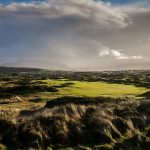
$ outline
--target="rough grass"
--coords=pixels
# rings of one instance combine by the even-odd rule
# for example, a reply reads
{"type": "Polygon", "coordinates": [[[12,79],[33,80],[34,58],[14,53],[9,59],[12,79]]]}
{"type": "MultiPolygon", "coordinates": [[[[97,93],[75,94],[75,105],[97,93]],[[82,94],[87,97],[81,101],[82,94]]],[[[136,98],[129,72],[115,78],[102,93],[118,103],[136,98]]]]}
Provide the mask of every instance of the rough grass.
{"type": "Polygon", "coordinates": [[[142,97],[150,98],[150,91],[148,91],[140,95],[142,97]]]}
{"type": "Polygon", "coordinates": [[[31,148],[38,149],[67,149],[67,147],[74,147],[69,149],[80,149],[87,150],[91,149],[98,150],[113,150],[111,149],[120,150],[124,150],[128,149],[131,150],[135,149],[140,150],[146,150],[150,148],[150,105],[150,101],[138,101],[133,99],[125,98],[107,98],[73,97],[63,97],[49,102],[43,107],[33,107],[29,109],[17,110],[1,110],[0,115],[0,143],[10,149],[27,149],[31,148]]]}

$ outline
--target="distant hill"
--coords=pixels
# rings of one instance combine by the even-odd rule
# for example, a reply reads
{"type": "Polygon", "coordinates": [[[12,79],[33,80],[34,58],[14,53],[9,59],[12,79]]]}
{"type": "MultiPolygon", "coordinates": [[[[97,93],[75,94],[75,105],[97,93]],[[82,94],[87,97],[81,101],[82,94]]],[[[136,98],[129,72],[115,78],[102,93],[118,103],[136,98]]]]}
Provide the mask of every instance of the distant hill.
{"type": "Polygon", "coordinates": [[[61,70],[70,70],[72,69],[67,66],[67,65],[57,62],[49,62],[41,60],[27,59],[19,59],[19,60],[9,63],[1,64],[1,66],[6,67],[12,67],[27,68],[39,68],[46,69],[61,70]]]}
{"type": "Polygon", "coordinates": [[[140,62],[136,62],[138,63],[131,63],[121,64],[114,66],[114,68],[118,68],[120,71],[121,69],[126,70],[130,69],[133,70],[149,70],[150,68],[150,62],[146,62],[142,63],[140,62]]]}
{"type": "Polygon", "coordinates": [[[42,71],[42,69],[32,68],[23,68],[9,67],[0,67],[0,73],[14,73],[27,72],[37,72],[42,71]]]}

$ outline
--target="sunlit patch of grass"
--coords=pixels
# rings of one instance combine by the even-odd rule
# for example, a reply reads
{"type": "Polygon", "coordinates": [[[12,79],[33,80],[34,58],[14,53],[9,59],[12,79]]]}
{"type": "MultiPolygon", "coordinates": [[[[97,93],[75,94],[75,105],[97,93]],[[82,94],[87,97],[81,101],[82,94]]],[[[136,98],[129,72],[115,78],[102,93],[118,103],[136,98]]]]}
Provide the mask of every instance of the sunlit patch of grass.
{"type": "Polygon", "coordinates": [[[7,147],[2,144],[0,144],[0,150],[7,150],[7,147]]]}
{"type": "Polygon", "coordinates": [[[135,87],[134,85],[130,85],[116,84],[110,84],[103,82],[89,82],[73,81],[74,84],[72,86],[68,87],[62,88],[59,93],[62,95],[77,96],[137,96],[147,91],[148,91],[148,89],[139,87],[135,87]]]}
{"type": "Polygon", "coordinates": [[[50,86],[59,86],[64,83],[66,83],[65,80],[59,79],[61,80],[56,79],[58,80],[49,79],[48,80],[33,80],[32,83],[36,83],[38,81],[38,82],[42,82],[47,85],[50,86]]]}
{"type": "MultiPolygon", "coordinates": [[[[31,85],[37,87],[35,86],[41,87],[45,86],[50,88],[52,87],[56,88],[57,92],[53,91],[54,92],[48,91],[39,91],[39,90],[35,88],[34,92],[25,93],[23,96],[26,102],[27,101],[38,103],[43,102],[43,103],[47,101],[48,100],[53,99],[58,97],[67,96],[89,96],[93,97],[102,96],[114,97],[125,96],[132,96],[137,98],[141,98],[142,97],[137,97],[140,95],[150,90],[143,87],[137,87],[133,85],[116,84],[112,83],[101,82],[97,81],[98,82],[77,81],[72,81],[64,79],[48,79],[46,80],[35,80],[31,81],[31,85]]],[[[8,86],[6,82],[6,87],[14,86],[15,87],[18,85],[13,85],[8,82],[8,86]]],[[[3,83],[5,82],[1,82],[1,84],[3,83]]],[[[21,92],[20,95],[22,95],[21,92]]]]}
{"type": "MultiPolygon", "coordinates": [[[[107,96],[111,97],[126,96],[131,96],[135,97],[147,91],[150,90],[142,87],[137,87],[133,85],[115,84],[108,83],[102,82],[94,82],[76,81],[58,80],[48,79],[50,80],[37,80],[42,82],[48,86],[56,86],[59,91],[57,92],[39,92],[28,95],[31,98],[41,98],[41,102],[44,101],[59,97],[64,96],[92,96],[90,97],[99,96],[107,96]],[[67,83],[73,83],[70,85],[65,87],[58,87],[60,86],[67,83]]],[[[37,81],[33,81],[33,83],[35,82],[37,81]]]]}
{"type": "Polygon", "coordinates": [[[8,82],[4,81],[0,81],[0,85],[2,85],[8,82]]]}

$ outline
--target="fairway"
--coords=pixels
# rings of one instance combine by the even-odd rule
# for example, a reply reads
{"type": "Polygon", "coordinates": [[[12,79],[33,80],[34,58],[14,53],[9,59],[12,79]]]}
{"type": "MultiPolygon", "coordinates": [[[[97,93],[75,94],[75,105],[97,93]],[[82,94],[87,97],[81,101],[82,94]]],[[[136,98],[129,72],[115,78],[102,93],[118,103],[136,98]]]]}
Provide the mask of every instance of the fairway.
{"type": "Polygon", "coordinates": [[[74,84],[72,86],[68,87],[62,88],[59,93],[62,95],[79,96],[137,96],[147,91],[148,91],[148,89],[139,87],[136,87],[132,85],[115,84],[111,84],[103,82],[87,82],[73,81],[74,84]]]}
{"type": "Polygon", "coordinates": [[[139,95],[148,91],[150,90],[143,87],[137,87],[133,85],[116,84],[112,84],[104,82],[94,82],[76,81],[58,80],[54,80],[48,79],[50,80],[39,80],[45,83],[46,85],[51,86],[60,86],[64,84],[66,84],[73,83],[66,87],[58,87],[59,91],[60,92],[52,92],[54,93],[49,92],[45,92],[35,93],[31,95],[30,94],[31,98],[35,96],[44,100],[45,99],[50,99],[59,97],[64,96],[89,96],[93,97],[98,96],[107,96],[112,97],[127,96],[131,96],[135,97],[139,95]]]}

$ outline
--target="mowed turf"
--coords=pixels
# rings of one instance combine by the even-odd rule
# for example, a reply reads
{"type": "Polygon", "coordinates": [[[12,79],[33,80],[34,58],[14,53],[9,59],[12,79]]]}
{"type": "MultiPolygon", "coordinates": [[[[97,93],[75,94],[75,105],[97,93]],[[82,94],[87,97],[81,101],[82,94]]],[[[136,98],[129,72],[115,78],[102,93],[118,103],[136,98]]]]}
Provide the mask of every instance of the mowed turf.
{"type": "Polygon", "coordinates": [[[69,87],[63,87],[59,88],[58,86],[59,92],[53,92],[55,93],[47,92],[35,93],[34,95],[38,96],[42,98],[53,98],[63,96],[93,96],[91,97],[98,96],[111,96],[115,97],[122,96],[137,96],[150,90],[142,87],[137,87],[133,85],[115,84],[111,84],[103,82],[94,82],[76,81],[56,80],[41,80],[41,81],[46,83],[49,86],[57,86],[61,85],[65,83],[72,83],[74,84],[67,86],[69,87]]]}
{"type": "Polygon", "coordinates": [[[138,95],[147,91],[148,91],[148,89],[139,87],[136,87],[132,85],[115,84],[111,84],[102,82],[86,82],[74,81],[72,86],[68,87],[62,88],[59,93],[62,95],[80,96],[122,96],[126,95],[133,96],[138,96],[138,95]]]}

